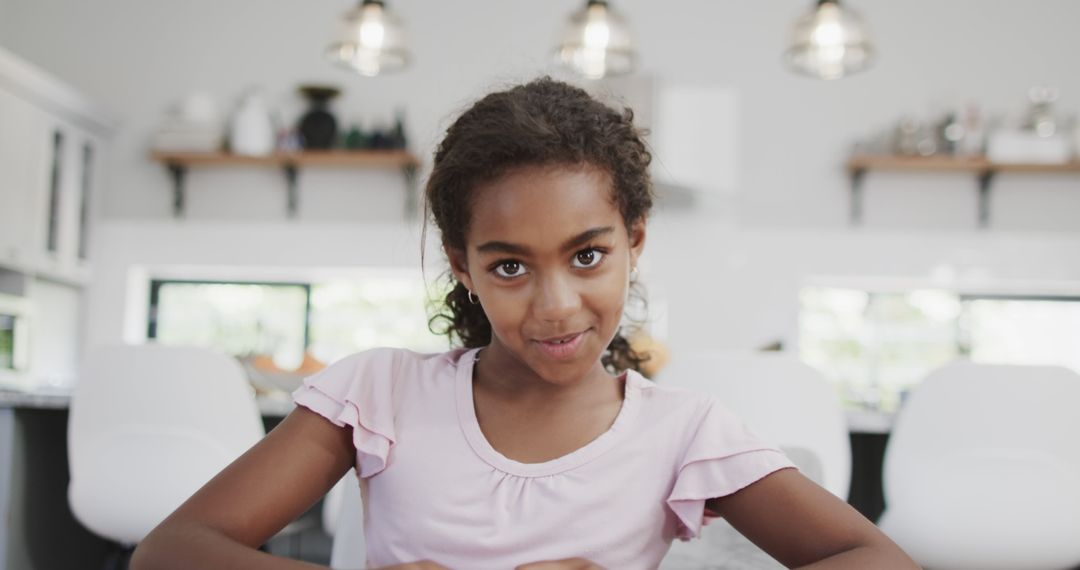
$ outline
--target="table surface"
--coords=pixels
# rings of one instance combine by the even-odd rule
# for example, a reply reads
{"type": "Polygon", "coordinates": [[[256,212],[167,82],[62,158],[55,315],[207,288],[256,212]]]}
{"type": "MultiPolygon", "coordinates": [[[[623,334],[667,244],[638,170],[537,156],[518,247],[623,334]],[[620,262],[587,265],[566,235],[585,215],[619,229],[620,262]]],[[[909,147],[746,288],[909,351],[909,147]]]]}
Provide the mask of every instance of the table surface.
{"type": "MultiPolygon", "coordinates": [[[[34,391],[0,390],[0,408],[64,409],[69,407],[72,393],[65,391],[34,391]]],[[[294,405],[289,395],[283,392],[279,394],[258,396],[256,400],[261,414],[268,417],[284,417],[293,409],[294,405]]]]}
{"type": "MultiPolygon", "coordinates": [[[[34,391],[0,390],[0,408],[66,409],[70,406],[71,393],[58,391],[34,391]]],[[[885,434],[890,432],[896,415],[873,410],[845,410],[849,432],[862,433],[885,434]]],[[[294,407],[291,396],[284,392],[260,395],[256,399],[261,415],[268,417],[285,417],[294,407]]]]}

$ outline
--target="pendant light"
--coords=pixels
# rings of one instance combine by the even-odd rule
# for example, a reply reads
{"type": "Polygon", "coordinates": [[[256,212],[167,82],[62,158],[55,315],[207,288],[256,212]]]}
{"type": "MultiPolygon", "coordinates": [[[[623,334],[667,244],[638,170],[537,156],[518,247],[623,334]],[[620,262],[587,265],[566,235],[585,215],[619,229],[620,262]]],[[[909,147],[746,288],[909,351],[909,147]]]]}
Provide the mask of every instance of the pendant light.
{"type": "Polygon", "coordinates": [[[391,13],[387,11],[383,0],[362,0],[355,8],[345,13],[343,30],[339,40],[331,44],[326,51],[326,56],[335,63],[369,77],[402,69],[409,63],[409,55],[405,47],[404,32],[400,21],[391,13]]]}
{"type": "Polygon", "coordinates": [[[609,76],[629,73],[634,68],[635,56],[628,28],[624,19],[611,10],[606,0],[587,0],[585,7],[572,15],[555,55],[556,61],[571,71],[590,79],[597,79],[609,76]]]}
{"type": "Polygon", "coordinates": [[[798,19],[792,31],[792,42],[785,56],[786,62],[791,69],[802,74],[821,79],[837,79],[866,69],[873,61],[874,49],[868,37],[867,31],[860,17],[853,11],[840,5],[839,0],[818,0],[815,8],[798,19]]]}

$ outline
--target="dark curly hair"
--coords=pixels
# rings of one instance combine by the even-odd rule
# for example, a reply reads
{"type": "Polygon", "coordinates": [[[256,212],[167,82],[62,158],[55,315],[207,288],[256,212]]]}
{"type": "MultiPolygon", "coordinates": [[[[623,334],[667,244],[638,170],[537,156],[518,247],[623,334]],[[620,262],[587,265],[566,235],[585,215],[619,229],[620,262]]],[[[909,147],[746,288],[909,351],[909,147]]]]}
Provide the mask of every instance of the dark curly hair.
{"type": "MultiPolygon", "coordinates": [[[[467,109],[449,128],[435,154],[433,168],[425,189],[425,221],[429,213],[440,230],[444,246],[464,251],[470,217],[471,191],[479,185],[497,178],[512,168],[539,165],[591,165],[607,172],[613,183],[613,198],[627,227],[647,217],[653,202],[653,191],[648,169],[651,156],[643,140],[643,132],[633,125],[633,111],[628,108],[618,111],[596,100],[582,89],[546,76],[484,97],[467,109]]],[[[447,271],[447,278],[452,288],[428,324],[433,332],[446,335],[467,347],[481,347],[491,343],[492,328],[480,304],[469,303],[466,287],[447,271]]],[[[638,370],[648,356],[636,353],[620,331],[610,343],[602,359],[604,366],[614,372],[630,368],[638,370]]],[[[643,297],[638,290],[636,297],[643,302],[643,297]]]]}

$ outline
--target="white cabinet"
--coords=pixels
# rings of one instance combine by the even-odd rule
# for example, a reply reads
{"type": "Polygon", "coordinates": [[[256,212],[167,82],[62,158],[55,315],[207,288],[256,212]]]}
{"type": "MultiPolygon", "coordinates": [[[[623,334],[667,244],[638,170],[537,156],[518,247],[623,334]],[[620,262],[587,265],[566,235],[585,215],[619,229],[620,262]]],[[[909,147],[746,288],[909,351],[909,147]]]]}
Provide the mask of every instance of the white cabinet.
{"type": "Polygon", "coordinates": [[[110,129],[98,110],[75,91],[0,49],[0,266],[43,278],[80,286],[89,279],[89,235],[98,196],[106,139],[110,129]]]}
{"type": "Polygon", "coordinates": [[[101,149],[98,138],[70,123],[54,117],[48,117],[35,136],[35,144],[44,149],[44,159],[38,169],[39,178],[36,205],[30,212],[36,220],[37,229],[32,238],[31,251],[36,260],[33,264],[39,274],[70,282],[83,283],[89,276],[89,232],[101,149]]]}
{"type": "Polygon", "coordinates": [[[42,131],[44,116],[37,108],[0,86],[0,264],[22,270],[29,270],[36,262],[37,256],[33,244],[37,229],[37,213],[40,181],[38,175],[43,167],[45,144],[39,144],[37,134],[42,131]]]}

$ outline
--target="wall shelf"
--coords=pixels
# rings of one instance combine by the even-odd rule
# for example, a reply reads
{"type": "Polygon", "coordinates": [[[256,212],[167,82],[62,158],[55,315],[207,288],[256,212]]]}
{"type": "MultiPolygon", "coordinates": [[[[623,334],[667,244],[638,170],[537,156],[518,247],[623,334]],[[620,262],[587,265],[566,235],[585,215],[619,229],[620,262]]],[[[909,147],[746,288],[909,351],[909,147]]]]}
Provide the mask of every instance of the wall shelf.
{"type": "Polygon", "coordinates": [[[152,159],[165,165],[173,179],[173,212],[175,217],[183,217],[185,205],[185,179],[188,168],[197,167],[241,167],[260,166],[281,168],[285,174],[287,185],[287,209],[289,217],[296,217],[299,200],[297,182],[299,169],[306,167],[341,167],[371,169],[400,169],[406,181],[405,214],[411,218],[417,211],[416,178],[420,163],[414,155],[404,150],[370,150],[358,151],[332,150],[328,151],[309,151],[290,153],[277,153],[265,156],[248,156],[217,152],[155,152],[151,154],[152,159]]]}
{"type": "Polygon", "coordinates": [[[965,172],[975,175],[978,185],[978,220],[980,229],[988,227],[990,220],[990,193],[994,177],[999,173],[1080,173],[1080,161],[1057,164],[994,163],[983,157],[958,157],[944,156],[912,157],[888,155],[856,155],[849,159],[846,166],[850,179],[851,202],[850,219],[852,224],[859,225],[862,220],[863,189],[865,176],[870,170],[902,172],[965,172]]]}

